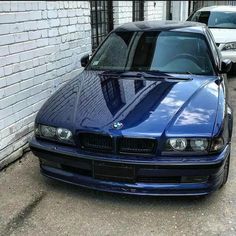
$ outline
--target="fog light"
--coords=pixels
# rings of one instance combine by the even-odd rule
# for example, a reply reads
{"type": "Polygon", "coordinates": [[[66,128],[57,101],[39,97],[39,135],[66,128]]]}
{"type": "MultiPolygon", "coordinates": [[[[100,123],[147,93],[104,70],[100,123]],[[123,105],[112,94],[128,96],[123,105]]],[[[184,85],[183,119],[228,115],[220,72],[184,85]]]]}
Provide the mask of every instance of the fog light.
{"type": "Polygon", "coordinates": [[[208,181],[209,177],[210,176],[182,176],[181,178],[181,182],[184,183],[203,183],[208,181]]]}
{"type": "Polygon", "coordinates": [[[47,160],[43,159],[40,159],[40,164],[46,166],[57,168],[61,168],[61,165],[59,163],[47,160]]]}

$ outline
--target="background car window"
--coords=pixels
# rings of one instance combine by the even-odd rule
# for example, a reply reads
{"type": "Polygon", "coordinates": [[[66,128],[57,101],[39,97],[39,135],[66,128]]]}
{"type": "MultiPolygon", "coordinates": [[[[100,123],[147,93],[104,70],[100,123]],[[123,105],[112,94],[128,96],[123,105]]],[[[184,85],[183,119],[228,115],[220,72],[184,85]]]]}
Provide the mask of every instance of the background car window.
{"type": "Polygon", "coordinates": [[[210,53],[205,36],[200,34],[183,32],[179,32],[165,31],[161,32],[157,31],[151,32],[122,32],[112,33],[94,56],[87,69],[98,70],[111,70],[134,71],[157,71],[169,73],[181,73],[204,74],[213,74],[213,68],[210,58],[210,53]]]}
{"type": "Polygon", "coordinates": [[[209,18],[210,14],[210,12],[208,11],[200,11],[202,12],[198,12],[193,16],[192,21],[200,22],[206,24],[207,26],[209,18]]]}
{"type": "Polygon", "coordinates": [[[199,11],[195,13],[190,20],[193,21],[204,23],[210,28],[229,28],[236,29],[236,13],[234,12],[217,12],[203,11],[199,11]]]}

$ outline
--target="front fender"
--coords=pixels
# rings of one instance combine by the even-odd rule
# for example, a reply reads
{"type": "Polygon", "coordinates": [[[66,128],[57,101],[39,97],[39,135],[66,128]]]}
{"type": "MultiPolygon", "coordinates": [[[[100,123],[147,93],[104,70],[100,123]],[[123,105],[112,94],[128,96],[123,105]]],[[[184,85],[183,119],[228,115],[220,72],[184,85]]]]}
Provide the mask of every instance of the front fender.
{"type": "Polygon", "coordinates": [[[218,137],[219,136],[223,137],[226,143],[229,143],[231,140],[233,128],[233,112],[231,107],[228,103],[227,89],[225,83],[224,79],[219,85],[219,89],[218,106],[216,119],[212,136],[214,137],[218,137]]]}
{"type": "Polygon", "coordinates": [[[228,122],[229,136],[229,141],[231,141],[233,129],[233,110],[230,105],[227,105],[227,112],[228,122]]]}

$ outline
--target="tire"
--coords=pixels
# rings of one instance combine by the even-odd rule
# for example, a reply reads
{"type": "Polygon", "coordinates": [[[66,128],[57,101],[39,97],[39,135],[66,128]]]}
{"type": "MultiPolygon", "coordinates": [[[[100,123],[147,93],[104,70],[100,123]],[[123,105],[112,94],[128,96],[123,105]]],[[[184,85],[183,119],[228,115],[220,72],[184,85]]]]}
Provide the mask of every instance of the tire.
{"type": "Polygon", "coordinates": [[[225,164],[224,168],[223,179],[222,183],[220,187],[221,188],[225,185],[228,179],[229,172],[230,160],[230,153],[225,164]]]}
{"type": "Polygon", "coordinates": [[[229,76],[235,76],[236,74],[236,63],[233,63],[231,69],[228,73],[229,76]]]}

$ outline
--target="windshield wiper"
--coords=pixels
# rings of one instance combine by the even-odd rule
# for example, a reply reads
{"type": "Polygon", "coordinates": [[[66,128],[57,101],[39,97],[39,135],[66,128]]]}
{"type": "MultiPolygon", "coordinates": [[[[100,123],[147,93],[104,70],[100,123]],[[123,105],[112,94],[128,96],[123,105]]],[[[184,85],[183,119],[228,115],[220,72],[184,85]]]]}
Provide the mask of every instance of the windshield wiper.
{"type": "Polygon", "coordinates": [[[193,73],[192,73],[188,71],[187,70],[186,74],[193,75],[193,73]]]}
{"type": "MultiPolygon", "coordinates": [[[[181,76],[182,77],[176,76],[172,76],[164,74],[154,74],[150,72],[136,72],[138,73],[132,72],[126,72],[128,73],[124,73],[120,74],[119,78],[127,78],[144,79],[151,79],[155,80],[159,79],[164,80],[174,80],[172,81],[180,80],[184,81],[191,80],[193,79],[187,77],[185,78],[181,76]]],[[[190,73],[185,73],[193,75],[189,72],[190,73]]],[[[162,71],[161,73],[163,73],[162,71]]]]}
{"type": "MultiPolygon", "coordinates": [[[[106,71],[98,75],[103,76],[112,76],[112,77],[120,79],[125,78],[130,78],[138,80],[158,80],[179,81],[185,81],[192,80],[191,78],[178,75],[172,76],[167,74],[169,73],[165,72],[154,71],[146,72],[140,72],[128,71],[124,72],[118,71],[106,71]],[[157,74],[158,73],[160,74],[157,74]]],[[[188,72],[187,72],[183,74],[193,75],[192,73],[188,72]]]]}
{"type": "Polygon", "coordinates": [[[129,78],[144,79],[152,79],[161,78],[164,76],[158,75],[153,75],[153,74],[151,75],[147,73],[143,72],[128,72],[120,74],[120,76],[118,77],[123,78],[127,78],[131,77],[129,78]]]}

